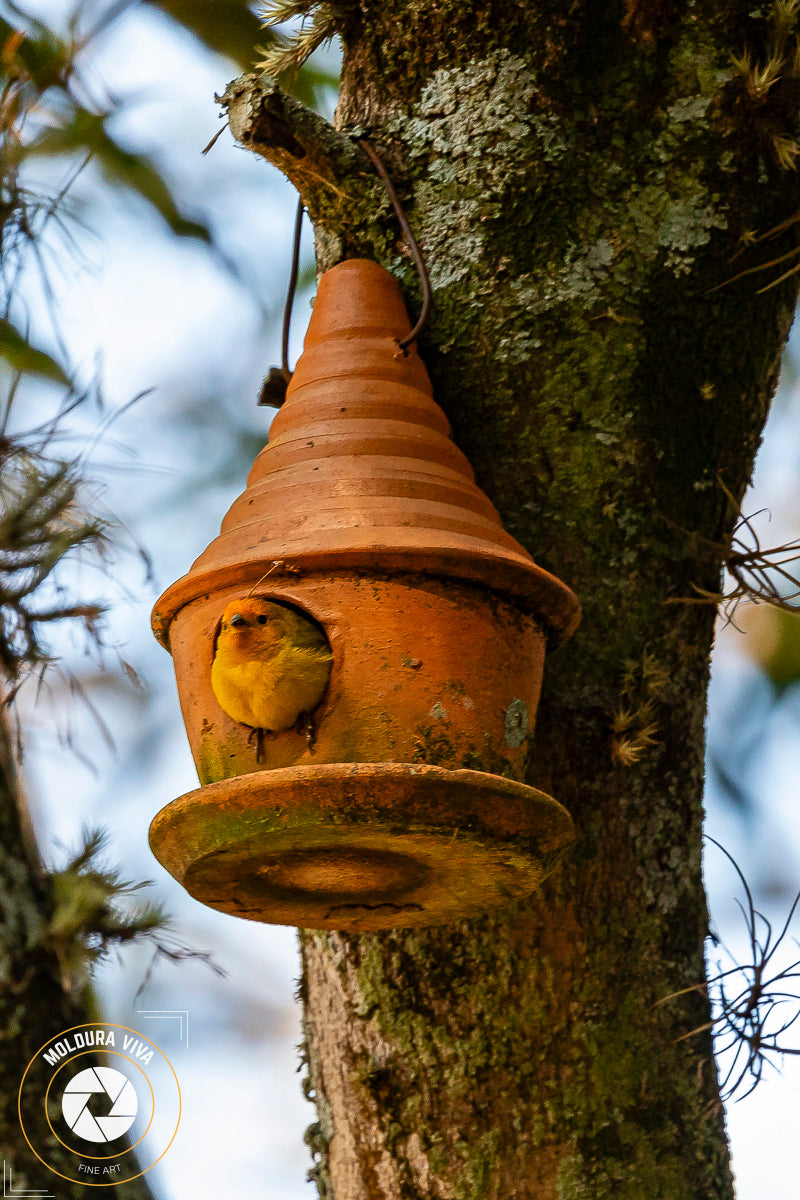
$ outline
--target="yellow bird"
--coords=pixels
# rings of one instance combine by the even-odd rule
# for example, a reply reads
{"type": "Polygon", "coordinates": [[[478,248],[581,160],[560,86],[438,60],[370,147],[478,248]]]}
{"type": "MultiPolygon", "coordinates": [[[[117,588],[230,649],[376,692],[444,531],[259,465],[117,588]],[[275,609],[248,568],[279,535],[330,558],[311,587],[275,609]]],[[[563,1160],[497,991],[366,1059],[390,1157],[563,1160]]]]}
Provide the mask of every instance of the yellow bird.
{"type": "Polygon", "coordinates": [[[212,690],[221,708],[236,721],[252,728],[257,736],[257,760],[261,759],[262,741],[265,734],[295,728],[305,730],[309,746],[313,749],[313,727],[310,715],[319,704],[328,685],[333,655],[324,634],[316,624],[293,609],[259,597],[246,597],[230,601],[223,611],[211,673],[212,690]]]}

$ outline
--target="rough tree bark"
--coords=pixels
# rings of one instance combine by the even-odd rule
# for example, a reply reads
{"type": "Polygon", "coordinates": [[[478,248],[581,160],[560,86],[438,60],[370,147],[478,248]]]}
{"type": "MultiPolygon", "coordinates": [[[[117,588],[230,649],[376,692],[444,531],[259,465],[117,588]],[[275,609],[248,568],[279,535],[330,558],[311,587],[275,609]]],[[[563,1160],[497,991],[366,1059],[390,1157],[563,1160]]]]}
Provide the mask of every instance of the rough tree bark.
{"type": "Polygon", "coordinates": [[[337,4],[345,59],[335,129],[303,109],[266,77],[245,76],[224,97],[235,137],[274,163],[298,186],[316,226],[319,268],[356,255],[374,257],[402,277],[413,311],[417,285],[383,192],[350,135],[363,132],[383,151],[430,267],[435,313],[420,348],[457,440],[513,535],[580,594],[585,615],[577,636],[548,662],[529,779],[569,807],[579,833],[575,852],[530,903],[456,927],[358,937],[308,932],[301,937],[309,1080],[320,1120],[309,1132],[321,1196],[344,1200],[425,1197],[652,1200],[730,1200],[732,1184],[709,1037],[675,1040],[708,1017],[697,993],[654,1007],[658,1001],[702,979],[707,916],[701,878],[703,723],[713,610],[669,602],[718,585],[722,541],[733,520],[720,480],[739,498],[747,482],[794,306],[796,275],[760,293],[787,265],[729,280],[795,249],[800,186],[791,166],[796,149],[795,8],[706,0],[680,4],[395,0],[337,4]]]}

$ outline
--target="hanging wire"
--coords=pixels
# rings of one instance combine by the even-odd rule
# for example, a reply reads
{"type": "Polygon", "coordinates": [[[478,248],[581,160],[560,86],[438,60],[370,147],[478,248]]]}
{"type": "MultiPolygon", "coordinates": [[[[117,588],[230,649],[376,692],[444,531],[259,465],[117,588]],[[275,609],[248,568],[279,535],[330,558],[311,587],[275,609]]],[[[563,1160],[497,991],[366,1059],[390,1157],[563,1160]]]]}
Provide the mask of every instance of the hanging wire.
{"type": "Polygon", "coordinates": [[[292,374],[288,364],[288,357],[289,339],[292,311],[298,275],[302,224],[304,209],[303,201],[299,197],[297,206],[293,239],[293,248],[289,282],[284,310],[282,330],[282,372],[287,384],[290,380],[292,374]]]}
{"type": "Polygon", "coordinates": [[[289,338],[292,312],[298,276],[303,213],[304,209],[303,201],[299,197],[297,206],[294,229],[292,257],[289,280],[283,315],[281,350],[281,367],[271,367],[263,382],[258,401],[258,406],[280,407],[285,399],[287,386],[293,376],[288,363],[289,338]]]}
{"type": "Polygon", "coordinates": [[[415,326],[407,336],[397,342],[404,355],[409,345],[416,341],[428,320],[431,306],[431,290],[427,268],[420,250],[413,235],[389,175],[373,146],[365,138],[361,137],[356,139],[372,162],[385,187],[405,239],[411,251],[418,273],[422,294],[422,308],[415,326]]]}
{"type": "MultiPolygon", "coordinates": [[[[258,402],[260,406],[280,407],[284,400],[287,386],[293,376],[288,364],[288,351],[292,311],[298,276],[301,235],[304,206],[302,199],[298,199],[294,231],[291,267],[282,323],[282,355],[280,368],[272,367],[262,385],[258,402]]],[[[390,177],[374,147],[364,137],[356,139],[370,159],[383,183],[403,234],[411,252],[418,273],[422,295],[422,307],[417,321],[410,333],[396,342],[405,355],[409,346],[416,341],[428,321],[432,300],[430,283],[426,265],[421,252],[412,232],[390,177]]]]}

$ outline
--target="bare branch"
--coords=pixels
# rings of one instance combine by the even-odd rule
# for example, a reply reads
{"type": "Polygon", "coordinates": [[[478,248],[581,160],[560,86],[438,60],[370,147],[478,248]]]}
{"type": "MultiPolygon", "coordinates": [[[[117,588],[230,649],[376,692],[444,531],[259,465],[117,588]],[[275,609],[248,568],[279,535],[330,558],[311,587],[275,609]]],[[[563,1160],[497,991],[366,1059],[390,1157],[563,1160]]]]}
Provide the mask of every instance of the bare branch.
{"type": "Polygon", "coordinates": [[[270,75],[250,73],[232,82],[218,99],[227,113],[233,135],[245,148],[265,158],[282,171],[298,190],[312,219],[325,222],[326,213],[332,208],[339,212],[343,201],[361,208],[366,204],[374,208],[382,199],[380,186],[374,177],[366,158],[350,137],[337,130],[328,122],[282,89],[270,75]]]}

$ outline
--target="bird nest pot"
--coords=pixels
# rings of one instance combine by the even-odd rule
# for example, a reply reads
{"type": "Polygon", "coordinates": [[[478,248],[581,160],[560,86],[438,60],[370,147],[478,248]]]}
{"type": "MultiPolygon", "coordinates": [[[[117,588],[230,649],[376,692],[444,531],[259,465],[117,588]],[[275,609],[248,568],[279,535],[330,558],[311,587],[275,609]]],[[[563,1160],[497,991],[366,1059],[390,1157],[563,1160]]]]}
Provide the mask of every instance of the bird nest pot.
{"type": "Polygon", "coordinates": [[[256,920],[318,928],[369,930],[455,921],[530,893],[549,872],[572,839],[572,820],[557,802],[523,783],[547,646],[568,636],[578,619],[578,603],[567,587],[538,566],[507,533],[450,435],[417,352],[397,352],[409,324],[396,281],[374,263],[346,262],[322,277],[303,353],[269,438],[216,540],[156,605],[153,629],[173,655],[182,711],[201,787],[162,809],[151,826],[151,845],[161,862],[193,896],[214,908],[256,920]],[[330,677],[318,705],[293,727],[258,734],[224,710],[212,685],[212,666],[222,645],[221,615],[246,597],[288,609],[321,630],[331,651],[330,677]]]}

